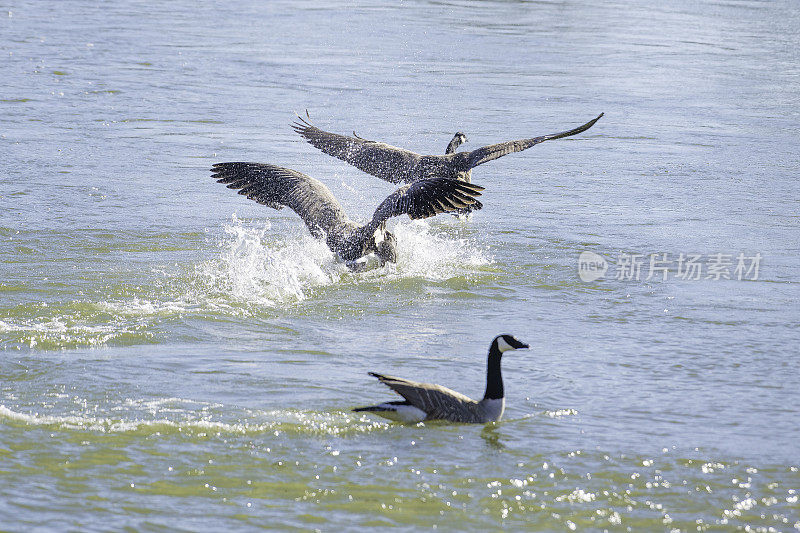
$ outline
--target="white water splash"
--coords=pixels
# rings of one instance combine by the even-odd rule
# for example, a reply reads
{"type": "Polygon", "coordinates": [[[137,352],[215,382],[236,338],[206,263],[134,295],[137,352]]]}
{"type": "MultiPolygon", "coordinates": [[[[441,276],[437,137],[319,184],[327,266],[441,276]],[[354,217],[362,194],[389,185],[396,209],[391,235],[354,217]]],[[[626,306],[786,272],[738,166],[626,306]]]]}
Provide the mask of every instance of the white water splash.
{"type": "Polygon", "coordinates": [[[402,221],[395,226],[393,230],[397,238],[398,257],[397,272],[402,277],[421,277],[437,281],[466,274],[478,267],[491,264],[494,260],[486,251],[479,248],[465,239],[456,239],[442,232],[437,232],[427,221],[402,221]]]}
{"type": "Polygon", "coordinates": [[[398,262],[362,273],[353,273],[331,252],[323,241],[314,238],[301,227],[302,232],[273,238],[271,225],[267,223],[259,227],[241,221],[234,215],[230,223],[224,226],[226,237],[220,244],[222,250],[218,258],[198,266],[197,275],[210,293],[224,294],[233,299],[255,305],[272,307],[281,303],[306,300],[316,288],[341,283],[357,283],[361,279],[393,281],[397,279],[419,277],[434,280],[449,279],[492,262],[491,256],[463,239],[457,239],[436,230],[424,221],[400,222],[392,230],[397,237],[398,262]]]}
{"type": "Polygon", "coordinates": [[[315,239],[308,234],[289,236],[277,242],[265,242],[271,228],[269,222],[259,227],[243,223],[234,215],[231,222],[223,227],[227,238],[220,243],[222,250],[218,258],[204,263],[197,268],[197,275],[210,292],[222,293],[233,299],[253,304],[271,307],[286,301],[300,301],[306,299],[312,288],[337,283],[348,270],[346,266],[338,262],[335,256],[322,241],[315,239]]]}

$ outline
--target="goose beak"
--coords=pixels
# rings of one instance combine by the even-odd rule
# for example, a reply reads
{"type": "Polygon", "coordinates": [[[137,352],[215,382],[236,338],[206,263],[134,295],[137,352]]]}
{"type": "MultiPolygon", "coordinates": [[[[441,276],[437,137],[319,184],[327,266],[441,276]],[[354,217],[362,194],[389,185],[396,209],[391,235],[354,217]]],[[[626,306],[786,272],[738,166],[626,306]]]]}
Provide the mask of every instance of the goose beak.
{"type": "Polygon", "coordinates": [[[525,343],[520,341],[517,339],[512,337],[512,341],[511,344],[512,348],[517,349],[529,349],[530,347],[529,345],[525,343]]]}

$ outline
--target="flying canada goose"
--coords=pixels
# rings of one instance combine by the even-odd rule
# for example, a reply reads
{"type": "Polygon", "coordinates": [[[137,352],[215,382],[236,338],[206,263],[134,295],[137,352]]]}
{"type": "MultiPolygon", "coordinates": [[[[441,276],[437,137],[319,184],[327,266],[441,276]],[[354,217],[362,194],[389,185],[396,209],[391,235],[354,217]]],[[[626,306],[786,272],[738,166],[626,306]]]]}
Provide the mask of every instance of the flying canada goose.
{"type": "Polygon", "coordinates": [[[439,177],[471,181],[471,172],[474,167],[508,154],[525,150],[541,142],[575,135],[591,128],[603,114],[581,126],[564,132],[485,146],[469,152],[455,152],[456,148],[467,140],[463,132],[457,132],[446,148],[445,155],[422,155],[380,142],[363,139],[354,133],[355,137],[351,137],[323,131],[312,124],[306,110],[307,120],[298,115],[298,120],[292,124],[293,129],[311,144],[327,154],[340,159],[367,173],[393,183],[409,183],[433,177],[439,177]]]}
{"type": "Polygon", "coordinates": [[[390,401],[373,406],[352,409],[356,412],[371,412],[394,421],[415,423],[425,420],[443,420],[462,423],[485,423],[499,420],[503,415],[505,403],[503,382],[501,372],[501,358],[503,353],[512,350],[530,347],[512,336],[504,334],[496,337],[491,343],[488,354],[487,377],[486,391],[482,400],[476,401],[466,396],[440,385],[414,382],[399,378],[368,372],[373,376],[403,397],[405,401],[390,401]]]}
{"type": "Polygon", "coordinates": [[[303,219],[311,234],[318,239],[324,238],[329,248],[353,269],[360,268],[356,260],[374,252],[382,265],[386,262],[396,262],[395,236],[386,229],[386,222],[389,218],[406,214],[412,219],[426,218],[441,213],[462,209],[476,202],[475,196],[479,196],[483,187],[456,180],[441,178],[422,180],[399,188],[379,205],[368,224],[359,225],[350,220],[339,203],[330,191],[322,182],[296,171],[269,164],[238,162],[215,163],[211,170],[213,178],[253,200],[278,210],[288,206],[303,219]]]}

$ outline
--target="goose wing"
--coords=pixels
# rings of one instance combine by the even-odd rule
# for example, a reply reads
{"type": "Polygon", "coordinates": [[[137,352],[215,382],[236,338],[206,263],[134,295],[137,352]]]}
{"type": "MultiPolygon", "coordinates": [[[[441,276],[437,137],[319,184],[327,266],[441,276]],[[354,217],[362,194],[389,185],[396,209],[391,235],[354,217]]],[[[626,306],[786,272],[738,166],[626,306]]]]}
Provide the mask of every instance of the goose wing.
{"type": "Polygon", "coordinates": [[[603,115],[603,112],[599,116],[583,125],[567,131],[532,138],[506,142],[502,143],[485,146],[469,152],[467,158],[468,168],[473,168],[479,165],[506,155],[510,153],[522,151],[542,142],[549,140],[557,139],[574,135],[587,130],[593,126],[603,115]]]}
{"type": "Polygon", "coordinates": [[[212,175],[218,182],[226,184],[228,188],[239,189],[238,193],[257,202],[276,209],[281,209],[285,206],[289,207],[302,218],[313,235],[319,238],[325,233],[330,233],[347,222],[347,216],[338,201],[324,184],[313,178],[293,170],[269,164],[238,162],[215,163],[211,168],[212,175]]]}
{"type": "Polygon", "coordinates": [[[478,405],[476,401],[464,395],[440,385],[415,382],[391,376],[371,372],[368,374],[374,377],[404,398],[413,406],[418,408],[426,413],[428,419],[444,419],[456,421],[470,421],[474,408],[478,405]]]}
{"type": "Polygon", "coordinates": [[[375,211],[371,224],[376,227],[389,218],[406,214],[412,219],[427,218],[443,212],[452,212],[478,203],[475,197],[480,195],[484,187],[459,180],[444,178],[432,178],[414,182],[399,188],[382,202],[375,211]]]}
{"type": "Polygon", "coordinates": [[[321,130],[299,115],[297,121],[291,127],[311,144],[327,154],[346,162],[367,173],[393,183],[402,183],[414,181],[413,171],[422,156],[410,151],[379,142],[367,140],[357,136],[353,137],[337,134],[321,130]]]}

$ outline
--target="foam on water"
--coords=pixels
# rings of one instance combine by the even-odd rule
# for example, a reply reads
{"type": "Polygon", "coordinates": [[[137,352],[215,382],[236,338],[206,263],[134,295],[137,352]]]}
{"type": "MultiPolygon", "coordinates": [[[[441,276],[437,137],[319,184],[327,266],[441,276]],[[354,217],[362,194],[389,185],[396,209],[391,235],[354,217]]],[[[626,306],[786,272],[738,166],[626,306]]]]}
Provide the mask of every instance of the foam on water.
{"type": "Polygon", "coordinates": [[[108,343],[123,344],[150,342],[153,338],[152,334],[144,330],[144,326],[140,324],[125,324],[115,320],[108,323],[87,323],[88,319],[72,311],[52,317],[25,318],[7,322],[0,322],[0,346],[20,347],[24,345],[31,348],[48,349],[69,348],[79,346],[100,346],[108,343]]]}
{"type": "Polygon", "coordinates": [[[126,317],[149,316],[161,316],[165,317],[186,312],[191,307],[191,302],[187,301],[156,301],[135,297],[131,299],[110,301],[105,301],[97,303],[97,308],[101,310],[117,316],[126,317]]]}
{"type": "Polygon", "coordinates": [[[30,426],[40,426],[68,431],[87,431],[99,433],[123,433],[160,434],[179,433],[183,435],[204,437],[211,434],[220,435],[254,435],[267,433],[277,436],[284,434],[343,436],[387,429],[391,425],[382,421],[361,419],[344,412],[326,412],[291,410],[255,411],[247,410],[235,421],[215,420],[211,408],[196,410],[198,402],[176,398],[170,398],[145,402],[129,400],[118,406],[109,409],[115,412],[122,412],[132,415],[138,408],[148,407],[137,415],[129,416],[98,416],[93,408],[91,415],[82,413],[59,415],[20,412],[0,404],[0,422],[20,423],[30,426]],[[185,405],[186,409],[179,407],[185,405]]]}

